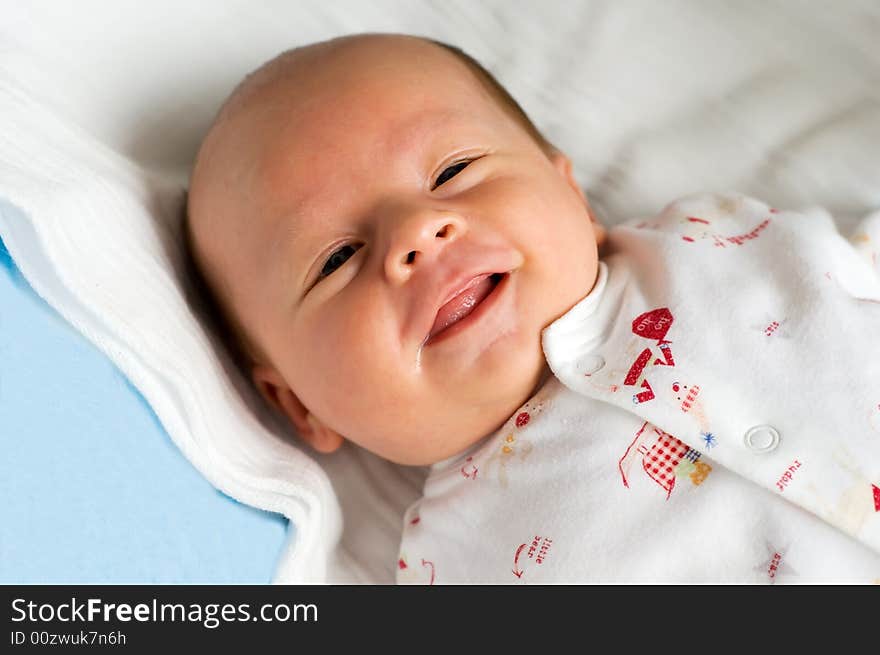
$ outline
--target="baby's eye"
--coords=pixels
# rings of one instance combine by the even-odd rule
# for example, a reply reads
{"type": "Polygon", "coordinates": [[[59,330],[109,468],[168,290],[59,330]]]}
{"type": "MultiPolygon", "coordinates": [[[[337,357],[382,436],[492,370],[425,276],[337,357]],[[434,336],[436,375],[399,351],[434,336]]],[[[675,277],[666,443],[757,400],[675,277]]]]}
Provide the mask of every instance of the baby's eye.
{"type": "Polygon", "coordinates": [[[360,245],[348,244],[339,248],[330,255],[324,264],[319,274],[319,280],[330,275],[347,261],[360,247],[360,245]]]}
{"type": "Polygon", "coordinates": [[[471,163],[470,159],[464,161],[458,162],[444,169],[438,177],[432,189],[435,189],[456,175],[471,163]]]}

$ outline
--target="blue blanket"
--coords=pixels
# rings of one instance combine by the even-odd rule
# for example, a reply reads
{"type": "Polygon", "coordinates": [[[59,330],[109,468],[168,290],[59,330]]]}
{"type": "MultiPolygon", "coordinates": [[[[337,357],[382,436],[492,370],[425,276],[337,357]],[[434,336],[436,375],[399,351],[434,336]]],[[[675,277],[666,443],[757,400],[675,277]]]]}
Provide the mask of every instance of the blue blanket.
{"type": "Polygon", "coordinates": [[[0,240],[0,513],[0,583],[269,583],[285,536],[288,522],[283,517],[246,507],[219,493],[184,459],[139,393],[107,358],[74,330],[30,288],[0,240]]]}

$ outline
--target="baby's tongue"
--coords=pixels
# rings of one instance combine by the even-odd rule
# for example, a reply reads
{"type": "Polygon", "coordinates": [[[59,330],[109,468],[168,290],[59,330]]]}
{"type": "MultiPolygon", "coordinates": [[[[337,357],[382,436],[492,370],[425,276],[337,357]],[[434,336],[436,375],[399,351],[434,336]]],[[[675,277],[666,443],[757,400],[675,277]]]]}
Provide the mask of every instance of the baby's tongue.
{"type": "Polygon", "coordinates": [[[429,338],[465,317],[474,310],[479,303],[491,292],[494,286],[489,274],[474,280],[469,287],[443,305],[439,310],[430,332],[429,338]]]}

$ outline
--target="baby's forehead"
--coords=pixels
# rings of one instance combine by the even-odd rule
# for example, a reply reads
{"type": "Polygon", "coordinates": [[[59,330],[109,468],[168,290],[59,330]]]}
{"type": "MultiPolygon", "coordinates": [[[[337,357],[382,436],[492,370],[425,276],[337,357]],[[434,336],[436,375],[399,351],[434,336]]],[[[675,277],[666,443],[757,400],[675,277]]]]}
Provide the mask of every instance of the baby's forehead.
{"type": "Polygon", "coordinates": [[[402,35],[357,35],[309,45],[285,52],[246,76],[226,101],[220,114],[258,105],[262,102],[275,103],[278,94],[285,95],[293,89],[295,98],[304,104],[315,105],[317,101],[332,102],[333,97],[314,93],[319,88],[335,87],[336,94],[352,88],[386,87],[396,81],[414,76],[443,83],[452,80],[480,86],[478,64],[459,51],[426,39],[402,35]]]}
{"type": "MultiPolygon", "coordinates": [[[[415,171],[440,162],[429,161],[447,153],[441,151],[484,143],[506,123],[503,112],[479,94],[450,93],[435,89],[429,95],[404,84],[394,88],[362,86],[303,100],[296,99],[284,110],[269,116],[253,115],[252,124],[241,132],[256,131],[260,134],[244,147],[255,147],[252,173],[260,195],[278,189],[292,190],[307,178],[321,183],[330,182],[342,183],[346,173],[363,170],[373,177],[394,172],[388,166],[407,159],[415,171]]],[[[299,195],[308,197],[311,184],[306,184],[299,195]]]]}

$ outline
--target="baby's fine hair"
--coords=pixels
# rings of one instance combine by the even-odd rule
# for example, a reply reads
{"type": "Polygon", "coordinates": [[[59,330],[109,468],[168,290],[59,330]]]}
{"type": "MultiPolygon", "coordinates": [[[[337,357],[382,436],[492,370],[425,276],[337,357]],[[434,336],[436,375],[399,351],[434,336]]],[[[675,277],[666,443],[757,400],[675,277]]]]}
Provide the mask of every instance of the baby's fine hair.
{"type": "MultiPolygon", "coordinates": [[[[241,323],[220,299],[204,275],[194,255],[191,229],[188,212],[189,202],[184,205],[182,232],[185,271],[194,288],[196,299],[212,324],[221,340],[228,348],[235,364],[249,380],[252,366],[267,359],[241,323]]],[[[556,149],[535,126],[521,106],[487,69],[476,60],[458,47],[433,39],[423,38],[423,40],[443,48],[454,55],[465,64],[500,107],[519,123],[549,157],[556,149]]],[[[296,52],[297,47],[282,53],[248,75],[233,91],[218,112],[219,117],[230,100],[236,97],[254,75],[268,65],[296,52]]]]}

